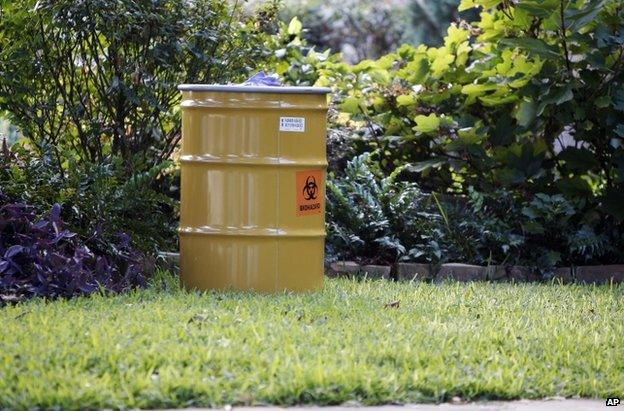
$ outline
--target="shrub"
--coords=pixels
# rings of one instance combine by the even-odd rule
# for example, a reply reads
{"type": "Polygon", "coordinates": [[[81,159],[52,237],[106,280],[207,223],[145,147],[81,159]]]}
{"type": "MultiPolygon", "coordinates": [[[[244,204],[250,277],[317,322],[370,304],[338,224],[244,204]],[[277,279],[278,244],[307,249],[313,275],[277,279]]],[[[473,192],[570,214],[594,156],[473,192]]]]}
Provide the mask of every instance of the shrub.
{"type": "MultiPolygon", "coordinates": [[[[0,304],[4,300],[12,301],[31,296],[43,296],[51,298],[72,296],[91,293],[99,290],[118,291],[145,284],[144,269],[138,255],[129,247],[129,237],[121,232],[113,253],[95,253],[74,233],[66,229],[60,217],[61,206],[55,204],[46,219],[37,219],[32,207],[18,203],[7,203],[7,197],[0,195],[0,304]]],[[[89,243],[97,242],[97,238],[90,238],[89,243]]]]}
{"type": "Polygon", "coordinates": [[[442,250],[440,242],[444,235],[440,228],[441,217],[432,206],[432,198],[421,192],[415,184],[396,180],[402,171],[400,167],[387,177],[381,176],[374,162],[370,162],[370,154],[366,153],[356,157],[347,163],[343,177],[339,178],[331,174],[327,184],[327,253],[330,259],[355,259],[369,263],[387,263],[402,260],[424,259],[428,261],[439,261],[442,257],[442,250]]]}
{"type": "Polygon", "coordinates": [[[562,195],[537,194],[530,202],[514,197],[514,193],[503,190],[485,194],[477,192],[469,186],[467,196],[462,196],[423,192],[415,183],[400,180],[408,166],[398,168],[388,176],[384,176],[372,153],[364,153],[348,162],[341,175],[330,172],[327,184],[327,238],[326,249],[328,260],[347,259],[367,263],[392,263],[398,261],[416,261],[436,264],[458,261],[487,265],[527,265],[540,270],[544,276],[552,275],[552,267],[563,261],[579,264],[601,261],[618,261],[623,243],[619,229],[602,226],[589,226],[578,221],[577,207],[562,195]]]}
{"type": "MultiPolygon", "coordinates": [[[[305,81],[334,86],[336,111],[330,115],[331,127],[347,138],[355,155],[370,152],[382,175],[389,175],[401,167],[400,180],[415,182],[422,191],[439,193],[441,214],[449,217],[442,227],[452,240],[446,250],[464,261],[521,262],[540,265],[621,262],[624,212],[624,93],[624,13],[618,1],[570,2],[564,0],[515,2],[463,0],[459,9],[480,8],[480,19],[474,23],[451,24],[441,47],[404,46],[377,60],[365,60],[351,67],[330,57],[309,63],[305,81]],[[473,202],[482,199],[481,208],[473,202]]],[[[295,67],[310,58],[303,54],[290,65],[295,67]]]]}
{"type": "MultiPolygon", "coordinates": [[[[98,164],[108,162],[111,156],[120,156],[129,175],[135,172],[142,172],[169,158],[180,140],[179,100],[178,84],[191,82],[216,83],[242,79],[267,53],[262,44],[265,37],[259,26],[266,23],[243,15],[239,7],[217,0],[201,0],[190,2],[183,0],[136,1],[132,0],[42,1],[29,0],[21,2],[2,2],[3,17],[0,21],[0,110],[8,110],[13,122],[40,153],[49,147],[60,173],[68,169],[70,159],[98,164]]],[[[264,20],[273,18],[265,13],[264,20]]]]}
{"type": "Polygon", "coordinates": [[[0,190],[10,201],[29,204],[36,215],[40,217],[47,213],[54,204],[60,204],[62,217],[70,229],[80,235],[82,239],[97,237],[98,249],[104,252],[112,252],[120,232],[126,232],[132,239],[132,245],[151,255],[162,249],[176,249],[177,201],[164,194],[172,181],[171,162],[161,163],[142,173],[136,173],[129,179],[120,157],[113,157],[107,162],[99,164],[83,163],[73,160],[68,162],[69,166],[63,175],[59,174],[52,154],[44,152],[41,158],[35,155],[22,144],[14,144],[11,150],[5,146],[4,154],[0,153],[0,190]]]}

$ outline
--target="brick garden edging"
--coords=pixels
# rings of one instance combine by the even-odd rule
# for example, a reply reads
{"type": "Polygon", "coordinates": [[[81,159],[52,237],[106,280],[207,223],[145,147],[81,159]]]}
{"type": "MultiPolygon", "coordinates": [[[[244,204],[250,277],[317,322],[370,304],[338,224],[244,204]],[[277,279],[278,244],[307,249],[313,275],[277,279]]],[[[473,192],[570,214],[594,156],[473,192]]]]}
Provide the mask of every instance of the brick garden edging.
{"type": "MultiPolygon", "coordinates": [[[[476,281],[513,282],[530,282],[543,281],[540,275],[531,267],[521,266],[482,266],[454,263],[443,264],[437,268],[429,264],[415,263],[398,263],[391,266],[373,266],[369,265],[361,266],[351,260],[331,263],[326,272],[329,277],[343,276],[364,275],[368,278],[375,278],[394,279],[400,281],[442,281],[450,279],[462,282],[476,281]]],[[[565,284],[572,283],[595,284],[619,283],[624,282],[624,265],[606,265],[604,266],[585,266],[559,267],[554,270],[552,279],[565,284]]]]}
{"type": "MultiPolygon", "coordinates": [[[[531,282],[544,281],[534,269],[524,266],[482,266],[454,263],[443,264],[436,269],[433,265],[420,263],[397,263],[392,266],[376,265],[361,265],[351,261],[338,261],[330,264],[326,271],[326,275],[330,277],[350,276],[361,275],[373,279],[382,279],[404,281],[442,281],[451,279],[462,282],[477,281],[512,282],[531,282]]],[[[553,280],[566,284],[573,283],[594,284],[619,283],[624,282],[624,265],[605,265],[603,266],[585,266],[561,267],[554,270],[553,280]]],[[[179,254],[161,252],[158,257],[163,267],[173,271],[179,271],[179,254]]]]}

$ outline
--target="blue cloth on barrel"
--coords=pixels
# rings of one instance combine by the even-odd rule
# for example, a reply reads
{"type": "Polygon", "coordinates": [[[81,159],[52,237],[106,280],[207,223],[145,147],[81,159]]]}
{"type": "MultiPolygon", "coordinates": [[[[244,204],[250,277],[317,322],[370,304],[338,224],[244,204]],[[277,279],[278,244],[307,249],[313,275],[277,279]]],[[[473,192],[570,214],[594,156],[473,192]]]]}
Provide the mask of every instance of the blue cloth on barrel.
{"type": "Polygon", "coordinates": [[[282,84],[278,79],[276,74],[268,75],[263,71],[260,71],[244,82],[243,85],[256,86],[281,86],[282,84]]]}

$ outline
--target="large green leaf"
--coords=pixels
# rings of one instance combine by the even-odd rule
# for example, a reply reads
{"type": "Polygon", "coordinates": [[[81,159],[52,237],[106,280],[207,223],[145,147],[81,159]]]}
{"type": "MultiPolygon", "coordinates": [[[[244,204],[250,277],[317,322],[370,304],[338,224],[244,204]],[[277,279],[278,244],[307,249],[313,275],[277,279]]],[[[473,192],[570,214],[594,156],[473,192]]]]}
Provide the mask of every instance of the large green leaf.
{"type": "Polygon", "coordinates": [[[512,123],[512,119],[510,115],[504,112],[496,121],[496,125],[490,132],[490,139],[491,143],[495,146],[506,145],[513,141],[514,137],[514,127],[512,123]]]}
{"type": "Polygon", "coordinates": [[[302,30],[302,24],[300,20],[295,16],[291,20],[288,26],[288,27],[287,31],[289,35],[300,35],[302,30]]]}
{"type": "Polygon", "coordinates": [[[417,115],[415,118],[416,126],[413,128],[417,131],[424,133],[431,133],[438,130],[440,126],[440,120],[433,112],[427,116],[421,115],[417,115]]]}
{"type": "Polygon", "coordinates": [[[592,22],[604,7],[608,0],[594,0],[586,2],[586,6],[582,9],[578,10],[567,10],[564,15],[564,22],[566,22],[566,29],[576,33],[579,30],[592,22]]]}
{"type": "Polygon", "coordinates": [[[538,17],[544,19],[548,18],[554,13],[558,12],[559,4],[559,0],[524,0],[517,3],[516,8],[527,13],[531,16],[538,17]]]}
{"type": "Polygon", "coordinates": [[[566,167],[572,170],[581,171],[589,171],[599,166],[599,163],[593,152],[585,148],[580,148],[568,147],[557,156],[566,163],[566,167]]]}
{"type": "Polygon", "coordinates": [[[534,143],[526,143],[521,146],[514,146],[509,149],[505,158],[508,167],[516,170],[523,175],[523,180],[538,177],[544,173],[542,166],[545,156],[543,142],[538,140],[534,143]]]}
{"type": "MultiPolygon", "coordinates": [[[[560,105],[565,102],[572,100],[574,96],[570,85],[564,85],[566,86],[554,88],[550,90],[546,97],[541,100],[541,105],[551,104],[560,105]]],[[[538,116],[542,112],[538,111],[538,116]]]]}
{"type": "Polygon", "coordinates": [[[345,98],[343,102],[339,106],[341,110],[347,113],[352,114],[357,114],[361,112],[360,104],[360,100],[357,98],[352,96],[348,96],[350,97],[345,98]]]}
{"type": "Polygon", "coordinates": [[[502,94],[496,93],[496,94],[485,96],[479,97],[479,101],[485,106],[489,107],[512,103],[517,101],[519,99],[518,95],[510,93],[502,94]]]}

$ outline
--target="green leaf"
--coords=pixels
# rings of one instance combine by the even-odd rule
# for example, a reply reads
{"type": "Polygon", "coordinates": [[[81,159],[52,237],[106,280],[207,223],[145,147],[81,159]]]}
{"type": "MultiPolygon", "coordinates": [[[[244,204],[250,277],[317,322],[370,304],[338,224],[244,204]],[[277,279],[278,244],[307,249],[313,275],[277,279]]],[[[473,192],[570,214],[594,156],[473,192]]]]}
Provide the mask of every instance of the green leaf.
{"type": "Polygon", "coordinates": [[[499,170],[495,173],[497,178],[502,184],[506,186],[510,186],[521,183],[525,181],[525,175],[522,171],[515,169],[508,168],[504,168],[499,170]]]}
{"type": "Polygon", "coordinates": [[[597,1],[593,0],[588,2],[586,7],[580,10],[566,10],[564,17],[564,21],[572,24],[566,24],[566,29],[572,32],[576,32],[593,21],[603,8],[607,1],[603,0],[597,1]]]}
{"type": "Polygon", "coordinates": [[[441,77],[444,73],[448,70],[455,59],[455,55],[445,47],[441,47],[437,49],[433,48],[429,49],[430,56],[433,60],[431,62],[430,66],[432,75],[437,78],[441,77]]]}
{"type": "Polygon", "coordinates": [[[302,26],[302,24],[299,19],[295,16],[291,20],[288,26],[287,33],[290,35],[295,35],[297,36],[301,34],[302,26]]]}
{"type": "Polygon", "coordinates": [[[463,86],[460,93],[467,95],[466,104],[469,105],[475,102],[477,97],[480,97],[486,94],[488,91],[497,90],[499,86],[496,84],[485,83],[487,84],[468,84],[463,86]]]}
{"type": "Polygon", "coordinates": [[[540,39],[524,37],[525,38],[505,38],[500,40],[501,44],[519,48],[526,50],[531,54],[549,58],[558,57],[562,57],[557,47],[549,45],[540,39]]]}
{"type": "Polygon", "coordinates": [[[479,97],[479,99],[483,105],[490,107],[491,106],[496,106],[500,105],[507,104],[517,101],[519,97],[517,95],[510,93],[505,94],[501,94],[495,93],[496,94],[485,96],[479,97]]]}
{"type": "Polygon", "coordinates": [[[370,72],[370,76],[373,81],[382,85],[387,85],[391,80],[390,76],[387,70],[379,69],[375,69],[370,72]]]}
{"type": "Polygon", "coordinates": [[[345,98],[343,102],[339,106],[342,111],[351,114],[356,114],[361,113],[360,102],[361,101],[357,98],[352,96],[348,96],[350,97],[345,98]]]}
{"type": "Polygon", "coordinates": [[[523,181],[529,178],[538,177],[544,173],[542,166],[545,155],[545,150],[543,140],[538,140],[532,143],[526,143],[520,146],[516,145],[509,148],[506,157],[507,167],[514,169],[521,174],[523,181]]]}
{"type": "Polygon", "coordinates": [[[556,185],[562,193],[566,196],[570,198],[578,198],[589,197],[593,194],[590,186],[588,182],[584,179],[578,176],[572,177],[567,177],[557,181],[556,185]]]}
{"type": "Polygon", "coordinates": [[[523,127],[527,127],[531,125],[536,117],[537,111],[537,105],[532,101],[524,101],[519,104],[515,114],[515,117],[519,125],[523,127]]]}
{"type": "Polygon", "coordinates": [[[475,7],[482,7],[485,9],[493,8],[502,2],[502,0],[461,0],[460,5],[459,3],[458,11],[463,11],[468,10],[475,7]]]}
{"type": "Polygon", "coordinates": [[[443,158],[435,158],[429,159],[411,164],[406,167],[409,171],[416,172],[422,172],[431,168],[438,168],[443,165],[447,163],[447,160],[443,158]]]}
{"type": "MultiPolygon", "coordinates": [[[[572,100],[574,96],[570,85],[566,85],[566,86],[559,88],[550,91],[546,98],[542,100],[542,104],[554,104],[559,105],[565,102],[572,100]]],[[[538,115],[542,113],[538,112],[538,115]]]]}
{"type": "Polygon", "coordinates": [[[420,55],[415,57],[415,59],[406,65],[405,69],[409,74],[409,80],[411,83],[418,84],[424,80],[427,75],[429,71],[429,61],[425,55],[420,55]]]}
{"type": "Polygon", "coordinates": [[[357,74],[357,73],[366,72],[372,69],[375,69],[377,65],[375,61],[368,59],[361,61],[357,64],[352,67],[352,71],[357,74]]]}
{"type": "Polygon", "coordinates": [[[447,35],[444,39],[444,43],[446,47],[450,49],[468,40],[469,40],[470,35],[469,31],[457,27],[457,25],[453,23],[448,27],[447,31],[447,35]]]}
{"type": "Polygon", "coordinates": [[[589,171],[599,166],[599,163],[594,154],[590,151],[584,148],[580,148],[568,147],[557,156],[566,163],[566,167],[572,170],[579,171],[589,171]]]}
{"type": "Polygon", "coordinates": [[[479,6],[475,3],[475,1],[473,0],[461,0],[459,5],[458,7],[458,11],[460,12],[474,8],[479,6]]]}
{"type": "Polygon", "coordinates": [[[400,95],[396,98],[397,104],[398,107],[402,107],[413,106],[417,101],[417,97],[413,94],[408,94],[404,95],[400,95]]]}
{"type": "Polygon", "coordinates": [[[495,146],[506,145],[513,141],[514,135],[514,127],[512,123],[512,119],[508,113],[504,113],[497,117],[495,126],[490,132],[490,139],[491,143],[495,146]]]}
{"type": "Polygon", "coordinates": [[[440,126],[440,119],[433,113],[429,114],[429,116],[419,115],[415,117],[416,126],[413,128],[417,131],[424,133],[430,133],[438,130],[440,126]]]}
{"type": "Polygon", "coordinates": [[[608,95],[603,95],[596,99],[594,103],[595,103],[595,106],[599,108],[603,108],[608,107],[611,103],[611,97],[607,94],[608,95]]]}
{"type": "Polygon", "coordinates": [[[466,94],[470,96],[475,95],[479,96],[486,93],[487,91],[496,90],[499,86],[495,84],[467,84],[462,87],[462,94],[466,94]]]}
{"type": "Polygon", "coordinates": [[[535,221],[527,221],[527,222],[523,224],[523,227],[526,232],[530,234],[543,234],[545,231],[544,227],[539,223],[535,221]]]}
{"type": "Polygon", "coordinates": [[[538,17],[544,19],[548,18],[554,13],[558,11],[559,0],[524,0],[519,2],[514,6],[518,9],[527,12],[531,16],[538,17]]]}

